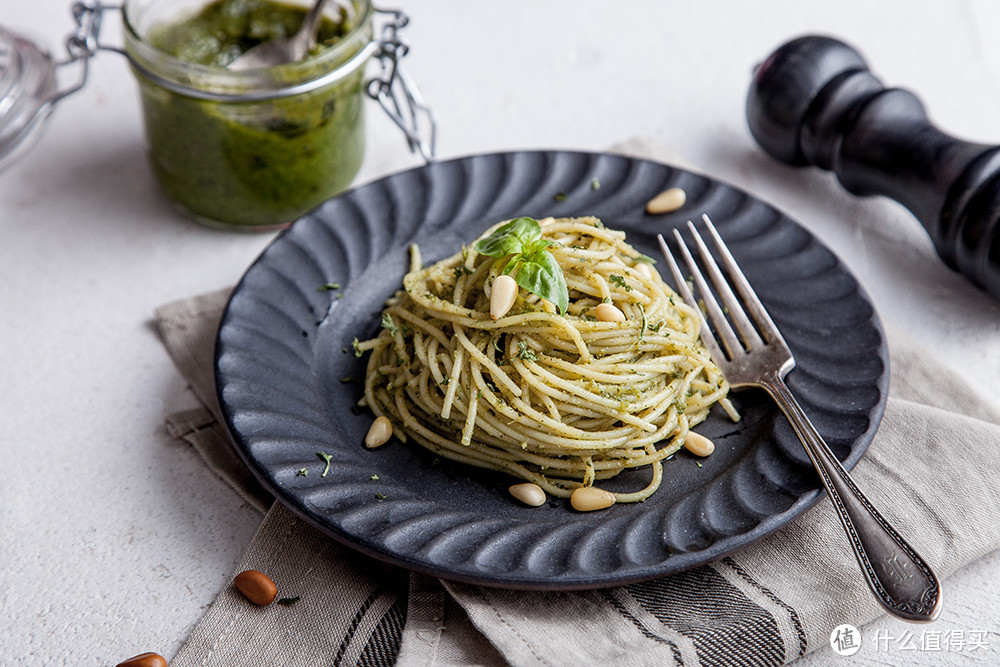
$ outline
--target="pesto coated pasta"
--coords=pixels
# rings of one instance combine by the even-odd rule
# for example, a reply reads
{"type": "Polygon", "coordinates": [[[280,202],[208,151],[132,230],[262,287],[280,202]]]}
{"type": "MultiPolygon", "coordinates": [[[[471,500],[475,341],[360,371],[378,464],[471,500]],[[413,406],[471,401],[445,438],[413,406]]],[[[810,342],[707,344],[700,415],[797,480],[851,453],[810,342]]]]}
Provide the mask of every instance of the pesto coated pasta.
{"type": "MultiPolygon", "coordinates": [[[[664,283],[647,258],[626,243],[624,232],[607,229],[597,218],[547,219],[541,221],[541,238],[566,283],[560,306],[521,287],[510,310],[495,320],[489,315],[493,282],[506,271],[530,271],[507,256],[488,256],[470,247],[426,268],[421,268],[419,249],[412,248],[412,265],[401,289],[386,303],[379,336],[357,344],[358,353],[369,352],[363,403],[377,415],[389,417],[400,440],[411,440],[445,458],[500,471],[537,484],[550,494],[567,498],[577,487],[590,486],[632,467],[651,466],[650,482],[641,490],[613,493],[619,503],[644,500],[661,485],[664,459],[680,449],[690,428],[706,418],[712,405],[719,402],[734,419],[738,418],[727,398],[729,385],[699,340],[700,316],[664,283]],[[624,317],[609,321],[600,315],[600,304],[613,304],[624,317]]],[[[480,236],[478,247],[504,226],[499,222],[480,236]]]]}

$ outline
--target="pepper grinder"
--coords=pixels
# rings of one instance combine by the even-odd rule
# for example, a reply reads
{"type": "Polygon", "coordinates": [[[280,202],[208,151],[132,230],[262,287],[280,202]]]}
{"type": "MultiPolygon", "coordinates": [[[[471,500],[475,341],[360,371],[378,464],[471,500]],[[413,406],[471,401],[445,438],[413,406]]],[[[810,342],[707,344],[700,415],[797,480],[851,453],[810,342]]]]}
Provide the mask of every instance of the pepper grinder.
{"type": "Polygon", "coordinates": [[[929,121],[922,102],[911,92],[898,88],[886,88],[871,72],[862,56],[847,44],[826,36],[803,36],[783,44],[755,69],[746,105],[747,120],[753,137],[768,154],[790,165],[814,165],[833,172],[848,191],[858,195],[885,195],[904,205],[925,226],[940,257],[974,283],[1000,299],[1000,147],[960,140],[943,132],[929,121]]]}

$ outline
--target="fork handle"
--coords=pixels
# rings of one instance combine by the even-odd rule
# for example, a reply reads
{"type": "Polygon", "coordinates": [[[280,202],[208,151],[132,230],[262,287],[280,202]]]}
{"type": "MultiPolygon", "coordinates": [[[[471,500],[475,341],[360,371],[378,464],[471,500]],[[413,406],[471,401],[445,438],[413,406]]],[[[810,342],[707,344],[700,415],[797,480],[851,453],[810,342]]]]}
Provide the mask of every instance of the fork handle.
{"type": "Polygon", "coordinates": [[[883,607],[894,616],[910,621],[924,622],[936,619],[941,609],[941,588],[937,578],[929,566],[876,509],[860,490],[817,431],[779,375],[773,375],[762,383],[790,422],[814,465],[839,517],[870,588],[883,607]]]}

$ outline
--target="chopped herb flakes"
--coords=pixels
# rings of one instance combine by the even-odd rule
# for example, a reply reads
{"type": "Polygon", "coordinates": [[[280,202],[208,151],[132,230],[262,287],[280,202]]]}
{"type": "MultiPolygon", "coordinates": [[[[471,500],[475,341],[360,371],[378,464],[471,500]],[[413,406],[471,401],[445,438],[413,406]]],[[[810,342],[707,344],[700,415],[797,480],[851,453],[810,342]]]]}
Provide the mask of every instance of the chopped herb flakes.
{"type": "Polygon", "coordinates": [[[317,456],[325,462],[325,466],[323,471],[321,474],[322,477],[326,477],[329,471],[332,457],[324,452],[317,452],[317,456]]]}
{"type": "Polygon", "coordinates": [[[308,469],[306,468],[302,468],[300,469],[299,469],[296,475],[297,476],[302,476],[304,477],[308,475],[308,469]]]}
{"type": "Polygon", "coordinates": [[[394,336],[398,330],[398,328],[390,315],[387,313],[382,316],[381,322],[381,326],[394,336]]]}
{"type": "Polygon", "coordinates": [[[518,351],[516,358],[532,363],[536,362],[538,361],[537,357],[533,351],[529,349],[525,341],[518,341],[518,351]]]}
{"type": "Polygon", "coordinates": [[[628,285],[624,277],[620,275],[616,274],[610,274],[609,279],[612,284],[622,289],[627,292],[631,291],[632,287],[628,285]]]}
{"type": "Polygon", "coordinates": [[[277,600],[277,604],[288,607],[292,606],[300,600],[300,596],[296,596],[292,597],[288,597],[277,600]]]}
{"type": "Polygon", "coordinates": [[[338,290],[341,288],[341,284],[336,282],[328,282],[327,284],[321,285],[316,289],[319,291],[327,291],[338,290]]]}

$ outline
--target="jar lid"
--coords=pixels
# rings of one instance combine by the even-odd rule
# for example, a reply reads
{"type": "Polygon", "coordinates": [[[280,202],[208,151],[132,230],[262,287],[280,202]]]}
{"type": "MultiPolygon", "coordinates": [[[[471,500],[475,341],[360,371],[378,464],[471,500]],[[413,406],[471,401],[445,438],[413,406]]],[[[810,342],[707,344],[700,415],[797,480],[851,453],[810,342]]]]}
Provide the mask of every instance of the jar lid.
{"type": "Polygon", "coordinates": [[[33,42],[0,26],[0,169],[10,162],[17,153],[33,139],[51,110],[57,87],[54,62],[49,54],[33,42]]]}

